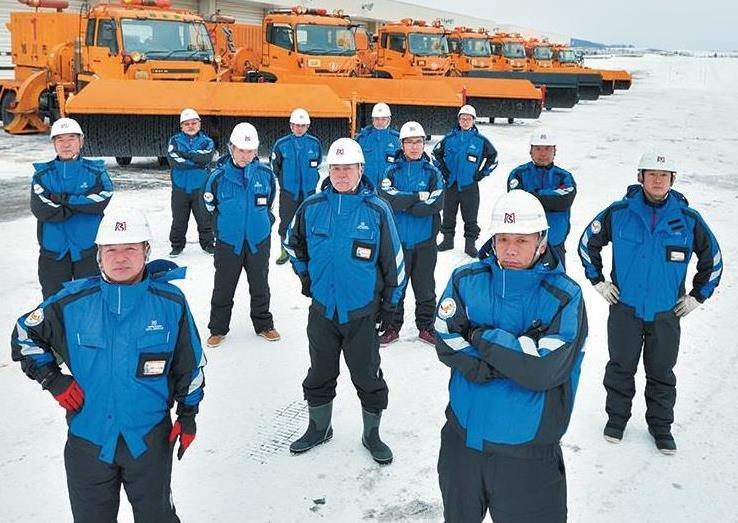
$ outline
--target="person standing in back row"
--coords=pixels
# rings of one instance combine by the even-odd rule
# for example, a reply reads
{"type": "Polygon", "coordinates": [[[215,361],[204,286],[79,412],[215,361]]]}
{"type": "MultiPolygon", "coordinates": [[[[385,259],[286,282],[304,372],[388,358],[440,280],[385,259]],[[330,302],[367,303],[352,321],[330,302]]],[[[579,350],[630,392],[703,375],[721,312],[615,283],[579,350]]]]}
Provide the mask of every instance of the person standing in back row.
{"type": "Polygon", "coordinates": [[[113,194],[113,186],[103,161],[82,158],[80,153],[84,143],[84,134],[77,121],[70,118],[60,118],[52,126],[50,135],[57,157],[49,162],[33,164],[34,170],[30,202],[32,214],[38,219],[37,234],[40,250],[38,264],[38,275],[44,299],[58,292],[64,282],[100,274],[95,255],[97,251],[94,241],[103,213],[113,194]]]}
{"type": "Polygon", "coordinates": [[[366,162],[364,175],[377,189],[384,178],[387,170],[395,161],[398,150],[401,148],[399,135],[398,131],[390,126],[391,120],[391,112],[389,106],[384,103],[377,103],[372,110],[372,125],[366,127],[357,135],[356,140],[362,148],[366,162]]]}
{"type": "Polygon", "coordinates": [[[201,131],[201,119],[194,109],[187,108],[180,113],[180,132],[170,138],[168,147],[167,156],[171,169],[172,193],[171,197],[172,223],[169,237],[171,246],[170,257],[178,257],[185,247],[190,211],[194,216],[197,224],[200,246],[208,254],[214,254],[214,240],[211,215],[206,211],[202,197],[203,188],[208,177],[208,167],[212,162],[215,151],[215,145],[212,139],[201,131]]]}
{"type": "MultiPolygon", "coordinates": [[[[280,222],[278,231],[283,244],[287,230],[298,207],[306,198],[316,192],[319,176],[319,169],[322,158],[322,145],[318,138],[307,133],[311,122],[308,112],[304,109],[298,108],[292,111],[290,118],[290,127],[291,133],[281,138],[274,144],[271,156],[271,165],[280,187],[279,202],[279,214],[280,222]]],[[[280,265],[286,263],[290,258],[283,247],[276,263],[280,265]]]]}
{"type": "Polygon", "coordinates": [[[663,152],[647,152],[641,157],[637,177],[639,184],[629,186],[624,198],[613,203],[595,217],[581,235],[579,253],[587,277],[597,291],[610,305],[607,329],[609,356],[603,383],[607,392],[606,403],[607,422],[603,433],[606,441],[620,443],[631,414],[632,400],[635,394],[635,375],[642,352],[646,377],[646,420],[657,449],[664,454],[675,454],[677,447],[671,431],[676,399],[676,378],[673,371],[679,351],[681,319],[710,298],[719,284],[723,268],[722,255],[715,237],[699,213],[691,208],[683,195],[672,189],[677,169],[671,157],[663,152]],[[601,249],[612,242],[612,259],[611,282],[604,278],[601,249]],[[690,259],[694,252],[697,256],[697,271],[688,294],[685,288],[685,280],[690,259]]]}
{"type": "Polygon", "coordinates": [[[475,243],[479,236],[480,230],[477,221],[480,199],[478,182],[491,173],[497,167],[497,151],[488,139],[480,133],[475,124],[476,110],[470,105],[465,105],[458,111],[458,125],[435,146],[433,153],[435,164],[440,170],[446,182],[446,188],[441,229],[444,238],[438,246],[439,251],[453,250],[457,213],[460,207],[464,223],[465,253],[471,257],[476,257],[478,253],[475,243]]]}
{"type": "Polygon", "coordinates": [[[521,189],[534,195],[543,205],[549,225],[548,242],[550,248],[565,267],[565,241],[570,229],[570,221],[571,207],[576,195],[576,185],[571,173],[555,165],[554,160],[556,153],[556,141],[549,129],[541,128],[532,133],[530,141],[530,151],[531,161],[514,169],[509,175],[507,185],[509,190],[521,189]]]}

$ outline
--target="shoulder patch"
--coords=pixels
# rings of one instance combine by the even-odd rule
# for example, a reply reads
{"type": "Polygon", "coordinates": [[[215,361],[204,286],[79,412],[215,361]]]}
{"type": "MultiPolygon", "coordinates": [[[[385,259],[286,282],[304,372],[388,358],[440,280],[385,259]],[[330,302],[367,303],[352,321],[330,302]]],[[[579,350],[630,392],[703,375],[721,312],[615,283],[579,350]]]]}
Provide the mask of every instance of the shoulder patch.
{"type": "Polygon", "coordinates": [[[390,179],[388,178],[384,178],[381,183],[381,187],[384,189],[390,188],[392,185],[392,183],[390,179]]]}
{"type": "Polygon", "coordinates": [[[213,192],[206,192],[203,194],[203,198],[205,202],[211,203],[214,199],[214,195],[211,193],[213,192]]]}
{"type": "Polygon", "coordinates": [[[598,234],[601,230],[601,224],[599,220],[594,220],[591,225],[591,230],[593,234],[598,234]]]}
{"type": "Polygon", "coordinates": [[[510,189],[514,189],[518,187],[519,185],[519,180],[516,178],[512,178],[514,179],[511,179],[508,185],[510,189]]]}
{"type": "Polygon", "coordinates": [[[37,326],[44,321],[44,313],[42,308],[38,308],[27,316],[24,322],[26,326],[31,327],[37,326]]]}
{"type": "Polygon", "coordinates": [[[439,303],[438,315],[440,318],[445,320],[450,318],[454,316],[457,310],[457,306],[455,301],[452,297],[447,297],[439,303]]]}
{"type": "Polygon", "coordinates": [[[38,184],[33,184],[33,189],[34,193],[38,195],[43,193],[44,192],[44,188],[42,185],[38,184]]]}

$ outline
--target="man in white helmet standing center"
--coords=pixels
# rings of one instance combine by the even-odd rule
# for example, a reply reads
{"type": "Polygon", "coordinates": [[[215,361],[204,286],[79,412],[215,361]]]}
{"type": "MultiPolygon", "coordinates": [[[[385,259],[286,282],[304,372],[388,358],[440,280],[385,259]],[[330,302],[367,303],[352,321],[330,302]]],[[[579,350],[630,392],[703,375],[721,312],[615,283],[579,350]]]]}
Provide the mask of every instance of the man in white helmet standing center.
{"type": "Polygon", "coordinates": [[[541,202],[525,191],[513,190],[499,198],[494,207],[492,218],[492,250],[480,260],[455,269],[440,300],[436,313],[437,353],[440,360],[451,369],[446,425],[442,429],[438,469],[446,522],[481,522],[488,510],[494,521],[564,523],[567,518],[565,470],[560,442],[570,420],[587,334],[587,318],[580,286],[567,277],[558,259],[549,252],[546,239],[549,228],[541,202]]]}
{"type": "Polygon", "coordinates": [[[356,141],[361,145],[366,162],[364,175],[377,189],[384,176],[386,171],[395,161],[397,153],[401,146],[398,131],[390,126],[391,120],[391,114],[390,107],[384,103],[377,103],[371,111],[372,125],[366,126],[356,137],[356,141]]]}
{"type": "Polygon", "coordinates": [[[25,374],[46,389],[65,411],[69,426],[64,458],[72,514],[75,522],[115,522],[118,514],[121,484],[125,489],[137,521],[179,523],[172,499],[171,476],[174,445],[179,442],[177,455],[180,460],[197,435],[195,417],[203,397],[205,360],[196,327],[185,297],[170,281],[184,277],[185,271],[169,261],[159,260],[147,263],[150,251],[151,232],[145,216],[134,208],[106,211],[95,239],[101,275],[71,282],[32,311],[19,318],[11,339],[13,360],[19,361],[25,374]],[[172,425],[170,411],[175,401],[177,418],[172,425]],[[58,361],[65,363],[70,374],[62,373],[58,361]]]}

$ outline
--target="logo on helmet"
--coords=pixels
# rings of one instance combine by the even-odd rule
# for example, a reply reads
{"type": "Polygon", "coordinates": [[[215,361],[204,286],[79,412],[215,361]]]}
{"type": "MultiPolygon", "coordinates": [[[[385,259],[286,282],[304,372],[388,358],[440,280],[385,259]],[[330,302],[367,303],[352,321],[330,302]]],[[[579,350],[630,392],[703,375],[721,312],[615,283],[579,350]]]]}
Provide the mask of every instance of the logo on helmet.
{"type": "Polygon", "coordinates": [[[663,156],[657,156],[656,161],[659,163],[666,163],[666,158],[663,156]]]}
{"type": "Polygon", "coordinates": [[[249,135],[245,135],[244,137],[244,141],[247,142],[251,142],[251,137],[249,135]]]}
{"type": "Polygon", "coordinates": [[[340,148],[336,148],[336,155],[338,156],[342,156],[344,153],[344,149],[339,147],[340,148]]]}
{"type": "Polygon", "coordinates": [[[514,224],[516,221],[515,213],[505,213],[504,216],[504,223],[507,223],[514,224]]]}
{"type": "Polygon", "coordinates": [[[127,222],[120,222],[116,221],[114,231],[117,232],[125,232],[127,229],[127,222]]]}

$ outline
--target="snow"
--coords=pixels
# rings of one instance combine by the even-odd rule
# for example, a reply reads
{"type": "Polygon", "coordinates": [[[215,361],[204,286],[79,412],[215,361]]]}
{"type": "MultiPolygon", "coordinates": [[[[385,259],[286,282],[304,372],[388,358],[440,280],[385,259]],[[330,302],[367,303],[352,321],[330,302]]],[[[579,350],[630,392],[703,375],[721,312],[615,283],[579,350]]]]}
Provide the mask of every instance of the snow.
{"type": "MultiPolygon", "coordinates": [[[[583,285],[589,314],[590,334],[573,416],[563,443],[567,472],[570,522],[648,522],[737,521],[738,453],[731,440],[738,431],[735,403],[738,355],[731,326],[738,308],[735,273],[728,269],[715,296],[682,322],[682,341],[677,372],[679,393],[673,430],[680,451],[670,458],[657,453],[644,423],[643,374],[639,372],[632,419],[621,445],[605,443],[601,434],[605,421],[602,376],[607,359],[605,303],[584,279],[575,244],[586,223],[635,181],[635,166],[642,151],[656,145],[677,156],[681,167],[675,185],[704,216],[719,240],[728,267],[738,255],[734,209],[738,201],[738,173],[732,153],[738,145],[735,59],[649,56],[614,59],[594,62],[593,67],[629,69],[634,75],[633,88],[595,102],[583,102],[572,109],[547,112],[538,120],[481,127],[500,151],[500,166],[482,186],[481,224],[487,223],[493,200],[502,193],[509,170],[526,161],[530,131],[545,124],[559,137],[557,164],[574,172],[579,187],[568,245],[569,273],[583,285]]],[[[181,462],[174,462],[173,497],[182,521],[442,521],[442,508],[436,470],[439,436],[447,395],[448,370],[436,359],[434,349],[416,340],[411,291],[406,300],[406,319],[401,341],[382,350],[382,366],[390,391],[390,405],[383,418],[382,435],[396,455],[392,466],[378,467],[360,444],[361,408],[344,365],[334,406],[334,440],[303,455],[291,456],[285,445],[305,428],[307,416],[300,387],[309,363],[305,330],[308,301],[299,294],[299,282],[288,266],[271,265],[272,311],[283,341],[271,344],[255,336],[248,317],[248,294],[243,282],[237,293],[231,332],[221,349],[207,349],[206,394],[198,420],[198,437],[181,462]]],[[[0,520],[8,522],[71,521],[62,456],[66,431],[63,414],[52,398],[24,376],[7,349],[0,356],[0,395],[4,422],[0,426],[0,520]]],[[[0,260],[2,307],[0,321],[8,330],[20,314],[35,307],[41,298],[36,275],[35,221],[27,211],[2,225],[5,254],[0,260]]],[[[112,203],[145,209],[155,227],[154,256],[164,256],[168,250],[169,191],[145,160],[125,171],[116,169],[114,179],[157,176],[159,182],[116,193],[112,203]]],[[[176,261],[189,267],[184,288],[202,336],[206,335],[213,273],[212,259],[199,250],[193,221],[185,254],[176,261]]],[[[46,137],[15,137],[0,135],[0,183],[30,177],[29,162],[50,159],[51,149],[46,137]]],[[[455,251],[440,254],[435,277],[439,294],[453,267],[468,260],[461,251],[460,233],[455,251]]],[[[120,521],[132,521],[131,511],[123,495],[120,521]]],[[[275,226],[271,259],[279,253],[275,226]]]]}

